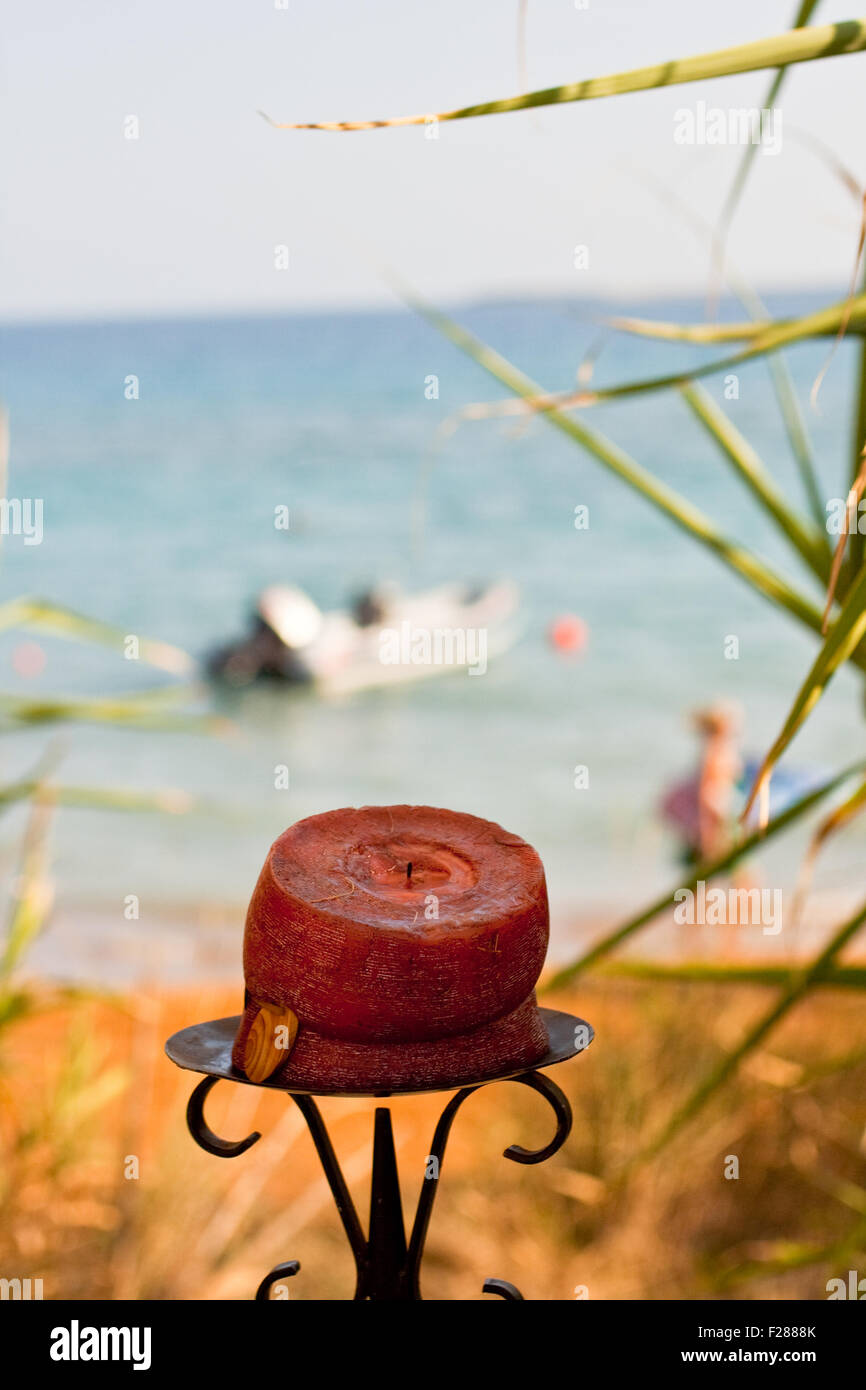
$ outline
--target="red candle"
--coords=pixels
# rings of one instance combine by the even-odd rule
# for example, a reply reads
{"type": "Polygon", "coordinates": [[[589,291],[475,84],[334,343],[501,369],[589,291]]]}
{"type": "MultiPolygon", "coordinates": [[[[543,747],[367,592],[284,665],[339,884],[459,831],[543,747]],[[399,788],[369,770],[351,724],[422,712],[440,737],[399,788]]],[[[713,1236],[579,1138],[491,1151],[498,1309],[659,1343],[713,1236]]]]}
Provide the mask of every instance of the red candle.
{"type": "Polygon", "coordinates": [[[247,917],[244,946],[247,1004],[233,1053],[234,1064],[255,1080],[270,1074],[278,1083],[313,1090],[370,1090],[447,1084],[534,1064],[547,1051],[548,1039],[532,993],[548,947],[548,908],[543,866],[532,846],[494,823],[456,812],[425,807],[399,806],[337,810],[292,825],[272,846],[253,895],[247,917]]]}

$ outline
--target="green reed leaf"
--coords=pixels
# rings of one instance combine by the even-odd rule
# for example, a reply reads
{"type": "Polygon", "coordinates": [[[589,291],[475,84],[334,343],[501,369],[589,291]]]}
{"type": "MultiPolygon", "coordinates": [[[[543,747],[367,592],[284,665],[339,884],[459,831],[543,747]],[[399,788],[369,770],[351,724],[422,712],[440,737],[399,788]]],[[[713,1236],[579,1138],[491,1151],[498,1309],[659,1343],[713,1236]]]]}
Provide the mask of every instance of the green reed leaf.
{"type": "Polygon", "coordinates": [[[737,473],[798,554],[825,585],[829,579],[832,560],[825,533],[798,516],[788,503],[756,452],[709,393],[697,383],[690,383],[681,388],[681,394],[693,413],[716,442],[737,473]]]}
{"type": "Polygon", "coordinates": [[[424,124],[433,119],[443,122],[623,95],[654,89],[859,52],[866,48],[866,17],[807,29],[795,30],[733,47],[595,78],[441,112],[371,120],[326,122],[276,122],[262,112],[263,118],[278,129],[338,131],[342,132],[424,124]]]}

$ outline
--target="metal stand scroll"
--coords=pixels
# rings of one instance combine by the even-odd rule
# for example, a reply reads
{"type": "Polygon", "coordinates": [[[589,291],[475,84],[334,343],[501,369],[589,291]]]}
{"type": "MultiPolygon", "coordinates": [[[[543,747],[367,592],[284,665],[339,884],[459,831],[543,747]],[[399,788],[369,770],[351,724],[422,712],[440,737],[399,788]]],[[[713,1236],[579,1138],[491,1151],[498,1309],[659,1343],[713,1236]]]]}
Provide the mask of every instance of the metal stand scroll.
{"type": "MultiPolygon", "coordinates": [[[[448,1138],[456,1114],[465,1099],[483,1086],[503,1081],[526,1085],[546,1099],[554,1113],[557,1131],[547,1145],[535,1151],[511,1144],[504,1152],[504,1157],[521,1164],[540,1164],[559,1150],[573,1125],[570,1105],[561,1090],[542,1070],[576,1055],[588,1046],[594,1031],[585,1021],[559,1011],[541,1010],[550,1038],[550,1051],[530,1069],[518,1073],[484,1077],[462,1086],[449,1100],[438,1120],[429,1151],[428,1165],[408,1242],[405,1231],[390,1108],[377,1106],[375,1114],[369,1229],[365,1234],[316,1101],[308,1092],[286,1091],[304,1116],[333,1197],[356,1264],[356,1301],[420,1301],[420,1267],[448,1138]]],[[[231,1065],[231,1048],[240,1018],[230,1018],[199,1024],[175,1034],[166,1045],[166,1053],[178,1066],[205,1074],[187,1103],[187,1122],[192,1137],[207,1153],[231,1159],[247,1151],[262,1136],[256,1131],[238,1141],[223,1140],[210,1129],[204,1117],[204,1101],[220,1079],[253,1085],[231,1065]]],[[[267,1302],[274,1286],[297,1274],[301,1266],[296,1259],[279,1264],[264,1277],[254,1297],[267,1302]]],[[[485,1281],[483,1291],[508,1300],[523,1300],[519,1289],[503,1279],[492,1278],[485,1281]]],[[[267,1080],[262,1087],[285,1091],[285,1087],[267,1080]]],[[[418,1094],[407,1090],[387,1094],[418,1094]]],[[[341,1095],[362,1093],[341,1091],[341,1095]]]]}

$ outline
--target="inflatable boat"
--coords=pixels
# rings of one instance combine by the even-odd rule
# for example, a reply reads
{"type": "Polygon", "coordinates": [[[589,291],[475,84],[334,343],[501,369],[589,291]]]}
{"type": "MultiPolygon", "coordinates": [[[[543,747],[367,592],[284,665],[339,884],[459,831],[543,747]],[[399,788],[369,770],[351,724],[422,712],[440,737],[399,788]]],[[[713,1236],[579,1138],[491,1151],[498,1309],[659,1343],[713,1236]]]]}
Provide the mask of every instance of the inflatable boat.
{"type": "Polygon", "coordinates": [[[459,672],[470,677],[485,674],[488,661],[504,653],[518,637],[518,591],[512,583],[504,581],[481,586],[452,583],[411,595],[387,588],[362,593],[350,608],[322,611],[302,589],[273,585],[260,594],[247,636],[212,654],[207,663],[210,676],[237,688],[264,680],[312,686],[324,694],[341,694],[459,672]]]}

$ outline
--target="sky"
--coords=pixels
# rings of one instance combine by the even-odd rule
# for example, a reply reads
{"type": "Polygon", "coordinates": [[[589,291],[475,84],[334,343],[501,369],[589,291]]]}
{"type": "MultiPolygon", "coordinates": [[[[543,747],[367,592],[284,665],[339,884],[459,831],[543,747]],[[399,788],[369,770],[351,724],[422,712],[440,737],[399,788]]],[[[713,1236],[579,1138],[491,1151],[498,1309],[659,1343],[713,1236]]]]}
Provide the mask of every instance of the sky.
{"type": "MultiPolygon", "coordinates": [[[[717,217],[742,147],[677,144],[673,134],[682,108],[761,106],[769,79],[766,72],[613,99],[443,124],[435,141],[418,128],[343,134],[274,131],[256,112],[261,109],[277,120],[359,119],[437,110],[517,93],[523,86],[546,87],[781,33],[792,22],[795,0],[728,0],[722,5],[683,0],[527,0],[522,61],[516,0],[124,0],[6,0],[0,47],[0,126],[4,131],[4,196],[0,208],[0,316],[7,321],[356,308],[394,303],[382,267],[400,274],[435,301],[564,294],[615,299],[704,292],[710,259],[708,244],[676,210],[667,189],[710,223],[717,217]]],[[[845,294],[856,251],[859,215],[855,199],[799,137],[803,130],[822,139],[861,181],[865,180],[866,53],[794,67],[780,98],[783,140],[778,155],[760,151],[729,244],[732,264],[759,289],[825,288],[845,294]]],[[[850,17],[857,4],[824,2],[817,8],[816,23],[850,17]]]]}

